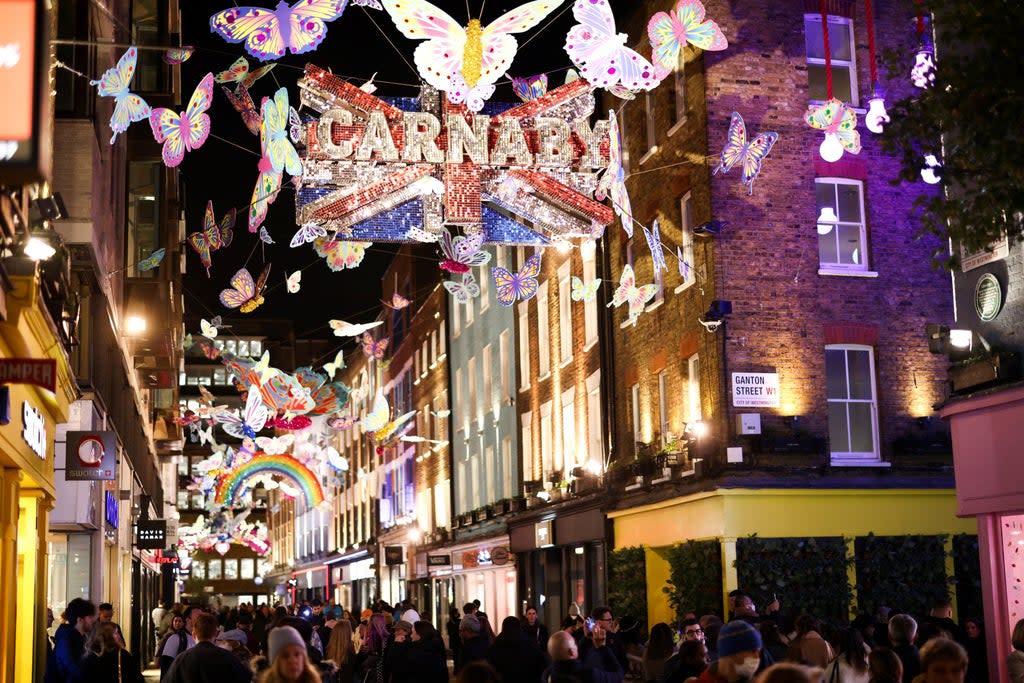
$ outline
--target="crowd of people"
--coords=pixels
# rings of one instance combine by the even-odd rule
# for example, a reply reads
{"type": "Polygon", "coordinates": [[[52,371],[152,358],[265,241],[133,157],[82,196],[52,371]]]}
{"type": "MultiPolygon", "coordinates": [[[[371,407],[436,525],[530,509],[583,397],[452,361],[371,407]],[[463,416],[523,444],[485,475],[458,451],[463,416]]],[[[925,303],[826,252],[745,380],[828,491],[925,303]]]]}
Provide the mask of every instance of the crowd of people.
{"type": "MultiPolygon", "coordinates": [[[[609,606],[597,606],[586,617],[574,606],[557,631],[549,631],[532,606],[520,617],[506,617],[496,632],[478,600],[451,611],[445,627],[447,639],[406,600],[394,606],[381,602],[355,613],[316,599],[289,607],[245,604],[216,611],[183,604],[156,607],[151,616],[158,636],[151,665],[160,669],[160,683],[446,683],[454,676],[457,683],[797,683],[987,683],[989,679],[982,622],[974,618],[955,623],[950,603],[942,600],[920,619],[883,609],[875,616],[861,615],[843,628],[825,625],[809,614],[784,619],[777,599],[761,614],[747,594],[737,590],[729,595],[729,622],[712,615],[687,614],[679,624],[655,623],[644,638],[642,624],[628,615],[616,621],[609,606]]],[[[143,683],[139,662],[128,651],[110,605],[75,599],[68,604],[50,647],[44,683],[143,683]]],[[[1011,683],[1024,683],[1024,623],[1021,619],[1013,633],[1014,651],[1007,660],[1011,683]]]]}

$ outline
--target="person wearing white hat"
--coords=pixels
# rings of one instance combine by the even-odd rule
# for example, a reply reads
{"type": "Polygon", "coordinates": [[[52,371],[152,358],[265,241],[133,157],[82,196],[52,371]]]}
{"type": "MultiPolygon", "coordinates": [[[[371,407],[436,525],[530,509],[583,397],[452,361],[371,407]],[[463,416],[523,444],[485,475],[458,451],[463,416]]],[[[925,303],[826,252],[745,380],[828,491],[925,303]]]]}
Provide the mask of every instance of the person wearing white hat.
{"type": "Polygon", "coordinates": [[[268,653],[269,667],[259,679],[259,683],[320,683],[321,679],[319,673],[308,661],[306,644],[297,630],[289,626],[280,626],[270,630],[268,638],[268,653]]]}

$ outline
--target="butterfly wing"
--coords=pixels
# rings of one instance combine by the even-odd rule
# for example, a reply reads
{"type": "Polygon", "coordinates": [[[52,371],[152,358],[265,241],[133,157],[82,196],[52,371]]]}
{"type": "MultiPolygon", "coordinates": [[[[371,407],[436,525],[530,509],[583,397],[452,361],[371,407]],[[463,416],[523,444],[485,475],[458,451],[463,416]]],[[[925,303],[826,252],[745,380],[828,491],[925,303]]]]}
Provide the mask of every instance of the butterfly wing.
{"type": "Polygon", "coordinates": [[[257,292],[251,275],[247,269],[242,268],[233,276],[229,282],[231,288],[222,290],[219,296],[221,303],[228,308],[239,308],[247,302],[254,298],[257,292]]]}
{"type": "Polygon", "coordinates": [[[541,97],[547,92],[548,84],[547,74],[540,74],[535,76],[524,78],[511,78],[513,89],[515,93],[522,101],[527,102],[532,101],[541,97]]]}
{"type": "Polygon", "coordinates": [[[274,171],[267,157],[262,157],[258,165],[260,172],[253,193],[249,211],[248,225],[250,232],[255,232],[265,221],[269,207],[276,199],[280,190],[282,182],[282,172],[274,171]]]}
{"type": "Polygon", "coordinates": [[[632,319],[637,317],[643,312],[646,305],[655,295],[659,287],[655,284],[649,284],[639,287],[635,287],[630,291],[629,306],[629,317],[632,319]]]}
{"type": "Polygon", "coordinates": [[[482,231],[474,234],[454,238],[453,243],[455,256],[455,260],[466,265],[476,266],[485,264],[489,260],[490,256],[488,252],[482,252],[481,249],[485,236],[482,231]],[[473,263],[474,260],[480,260],[480,254],[487,255],[480,263],[473,263]]]}
{"type": "Polygon", "coordinates": [[[685,41],[703,50],[714,51],[725,50],[728,46],[728,42],[717,23],[709,19],[705,21],[705,8],[700,0],[679,0],[676,5],[674,13],[682,32],[679,38],[681,42],[685,41]]]}
{"type": "Polygon", "coordinates": [[[466,39],[466,30],[445,12],[426,0],[382,0],[382,4],[398,28],[407,38],[428,41],[418,46],[414,54],[414,60],[421,77],[431,85],[441,90],[448,91],[451,73],[461,71],[466,39]]]}
{"type": "Polygon", "coordinates": [[[223,87],[224,93],[231,103],[233,107],[241,116],[244,123],[249,131],[255,135],[259,134],[262,121],[262,117],[260,113],[256,108],[248,89],[244,84],[240,84],[237,89],[237,92],[233,92],[227,87],[223,87]]]}
{"type": "Polygon", "coordinates": [[[536,293],[539,287],[538,277],[540,273],[542,261],[541,253],[538,252],[527,259],[524,265],[517,274],[517,295],[520,300],[525,301],[531,299],[536,293]]]}
{"type": "Polygon", "coordinates": [[[236,6],[215,14],[210,19],[211,30],[231,43],[239,43],[244,41],[247,52],[261,61],[265,61],[282,57],[287,50],[283,39],[281,21],[276,11],[261,7],[240,7],[236,6]]]}
{"type": "Polygon", "coordinates": [[[324,237],[316,239],[313,243],[314,249],[318,255],[324,258],[330,270],[334,272],[339,272],[345,269],[353,269],[358,267],[362,262],[365,256],[366,249],[372,246],[372,242],[365,242],[341,240],[335,240],[324,237]]]}
{"type": "Polygon", "coordinates": [[[225,432],[234,437],[240,439],[246,438],[243,420],[233,413],[223,412],[214,416],[214,421],[221,425],[225,432]]]}
{"type": "Polygon", "coordinates": [[[275,93],[274,98],[264,98],[261,109],[263,121],[260,129],[261,137],[261,145],[264,156],[268,157],[274,171],[286,171],[292,176],[300,176],[302,172],[301,161],[287,134],[288,116],[289,106],[287,89],[282,87],[275,93]]]}
{"type": "Polygon", "coordinates": [[[535,27],[560,4],[563,0],[533,0],[509,11],[481,30],[481,40],[483,49],[480,82],[493,84],[505,73],[516,55],[518,44],[511,34],[521,33],[535,27]]]}
{"type": "Polygon", "coordinates": [[[259,238],[263,243],[268,244],[273,244],[275,243],[265,226],[261,226],[259,230],[259,238]]]}
{"type": "Polygon", "coordinates": [[[841,101],[834,98],[819,105],[810,105],[805,115],[805,121],[810,127],[821,130],[825,130],[831,128],[836,120],[841,117],[845,108],[841,101]]]}
{"type": "Polygon", "coordinates": [[[742,181],[752,193],[752,183],[760,172],[764,160],[779,137],[776,132],[764,132],[755,137],[748,146],[743,159],[742,172],[742,181]]]}
{"type": "Polygon", "coordinates": [[[290,29],[288,37],[288,46],[293,54],[302,54],[316,49],[326,36],[327,28],[325,24],[340,17],[348,4],[348,0],[300,0],[292,5],[289,19],[290,23],[290,29]]]}
{"type": "Polygon", "coordinates": [[[117,65],[105,71],[99,81],[90,81],[90,84],[97,85],[98,94],[102,96],[115,97],[120,94],[127,92],[135,70],[137,61],[137,48],[131,46],[119,59],[117,65]]]}
{"type": "Polygon", "coordinates": [[[297,293],[300,291],[302,271],[297,271],[286,277],[286,288],[289,293],[297,293]]]}
{"type": "Polygon", "coordinates": [[[649,40],[652,47],[652,60],[655,66],[663,70],[675,70],[678,65],[679,54],[682,47],[677,23],[667,12],[659,12],[651,17],[647,28],[649,40]]]}
{"type": "Polygon", "coordinates": [[[212,325],[205,319],[201,319],[200,323],[201,327],[201,331],[202,335],[212,340],[216,338],[218,334],[218,330],[216,326],[212,325]]]}
{"type": "Polygon", "coordinates": [[[383,393],[378,391],[375,398],[371,411],[362,419],[360,426],[364,432],[375,432],[383,428],[387,423],[390,416],[390,408],[386,399],[384,398],[383,393]]]}
{"type": "Polygon", "coordinates": [[[226,83],[237,82],[243,79],[249,73],[249,65],[246,57],[240,57],[226,70],[219,72],[214,76],[217,83],[226,83]]]}
{"type": "Polygon", "coordinates": [[[723,148],[718,166],[714,169],[713,175],[720,171],[727,172],[743,157],[747,148],[747,138],[744,120],[738,112],[733,112],[732,114],[726,142],[723,148]]]}
{"type": "Polygon", "coordinates": [[[236,221],[237,215],[237,211],[233,206],[225,215],[222,219],[218,227],[221,248],[225,248],[231,245],[233,241],[233,227],[236,221]]]}
{"type": "Polygon", "coordinates": [[[853,154],[858,154],[861,150],[860,134],[857,130],[857,113],[850,107],[845,107],[840,121],[836,131],[837,136],[845,149],[853,154]]]}
{"type": "Polygon", "coordinates": [[[131,123],[148,119],[152,111],[150,105],[138,95],[125,91],[115,96],[115,104],[110,122],[110,126],[113,133],[109,143],[113,144],[117,134],[125,132],[131,123]]]}
{"type": "Polygon", "coordinates": [[[202,264],[207,270],[207,274],[209,277],[209,269],[212,265],[210,244],[205,231],[200,231],[189,234],[187,238],[190,245],[193,249],[198,254],[202,264]]]}
{"type": "Polygon", "coordinates": [[[589,0],[589,2],[576,2],[573,8],[574,16],[579,23],[571,28],[567,36],[565,50],[587,80],[596,86],[607,88],[619,83],[631,90],[653,88],[659,81],[650,62],[634,51],[624,46],[618,37],[614,17],[608,0],[589,0]]]}
{"type": "Polygon", "coordinates": [[[214,78],[212,73],[208,73],[202,80],[193,93],[185,112],[185,118],[188,123],[187,137],[185,139],[185,145],[187,149],[192,150],[199,148],[206,140],[210,132],[211,122],[209,115],[205,113],[211,107],[213,96],[213,86],[214,78]]]}
{"type": "Polygon", "coordinates": [[[276,63],[272,63],[263,66],[251,71],[240,80],[239,87],[251,88],[254,83],[262,77],[269,73],[276,65],[276,63]]]}
{"type": "Polygon", "coordinates": [[[626,264],[623,268],[620,277],[619,285],[614,293],[611,302],[607,305],[618,307],[630,299],[632,290],[636,289],[634,271],[630,265],[626,264]]]}
{"type": "Polygon", "coordinates": [[[312,242],[320,238],[326,238],[326,230],[318,224],[314,223],[304,223],[298,230],[290,241],[290,247],[295,248],[307,243],[312,242]]]}
{"type": "Polygon", "coordinates": [[[194,52],[194,48],[191,46],[184,46],[180,48],[174,48],[166,50],[162,57],[165,64],[174,65],[182,64],[190,58],[194,52]]]}
{"type": "Polygon", "coordinates": [[[611,186],[611,192],[610,194],[614,210],[619,217],[624,230],[630,238],[632,238],[634,221],[632,212],[631,203],[626,186],[624,178],[624,173],[621,168],[611,186]]]}
{"type": "Polygon", "coordinates": [[[262,430],[269,418],[269,412],[267,407],[263,402],[262,398],[259,392],[250,390],[246,403],[245,415],[244,420],[246,426],[252,430],[253,434],[249,434],[250,438],[255,437],[255,432],[262,430]]]}
{"type": "Polygon", "coordinates": [[[297,144],[302,140],[303,126],[302,121],[298,113],[294,107],[289,107],[288,115],[289,129],[289,138],[293,144],[297,144]]]}

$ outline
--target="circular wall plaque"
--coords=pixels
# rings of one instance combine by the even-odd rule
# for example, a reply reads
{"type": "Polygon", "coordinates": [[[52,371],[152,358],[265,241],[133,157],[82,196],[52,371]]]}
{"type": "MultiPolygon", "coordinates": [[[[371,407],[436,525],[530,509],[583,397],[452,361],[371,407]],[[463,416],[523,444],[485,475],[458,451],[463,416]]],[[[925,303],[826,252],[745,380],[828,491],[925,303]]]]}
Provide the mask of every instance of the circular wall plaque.
{"type": "Polygon", "coordinates": [[[989,272],[980,278],[976,286],[974,300],[976,312],[981,320],[987,322],[994,320],[1000,312],[1003,302],[1003,295],[1001,287],[996,277],[989,272]]]}

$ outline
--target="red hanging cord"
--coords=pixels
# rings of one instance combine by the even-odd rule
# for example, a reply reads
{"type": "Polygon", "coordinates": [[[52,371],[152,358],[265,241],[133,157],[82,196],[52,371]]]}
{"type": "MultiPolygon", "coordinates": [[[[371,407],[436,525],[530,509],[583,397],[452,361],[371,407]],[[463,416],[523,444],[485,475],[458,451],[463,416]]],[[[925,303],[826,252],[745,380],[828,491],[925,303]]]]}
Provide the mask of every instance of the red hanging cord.
{"type": "Polygon", "coordinates": [[[822,19],[822,26],[823,46],[825,58],[826,86],[826,100],[833,100],[833,85],[831,59],[828,24],[827,0],[820,0],[820,8],[822,19]]]}
{"type": "Polygon", "coordinates": [[[872,0],[865,0],[865,7],[867,31],[869,47],[870,68],[872,88],[877,87],[878,81],[878,71],[876,53],[876,47],[872,4],[872,0]]]}
{"type": "Polygon", "coordinates": [[[921,40],[925,31],[925,21],[923,5],[923,0],[915,0],[917,8],[917,24],[916,31],[919,41],[921,40]]]}

